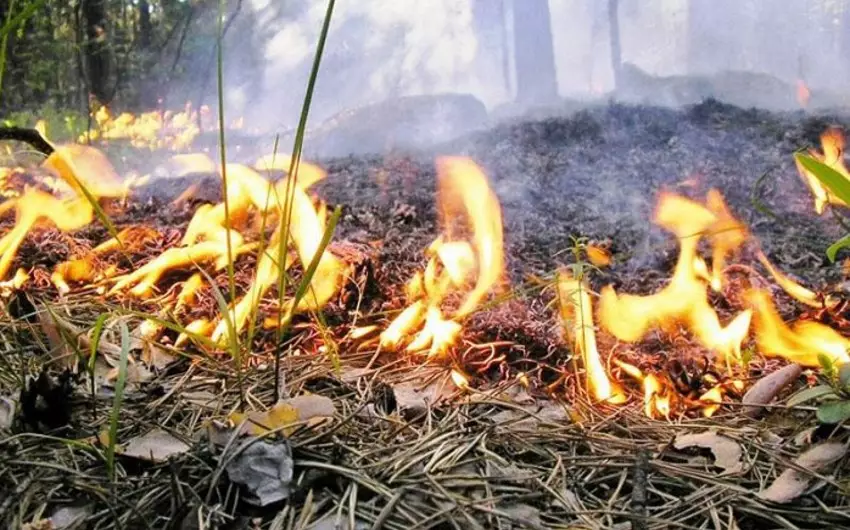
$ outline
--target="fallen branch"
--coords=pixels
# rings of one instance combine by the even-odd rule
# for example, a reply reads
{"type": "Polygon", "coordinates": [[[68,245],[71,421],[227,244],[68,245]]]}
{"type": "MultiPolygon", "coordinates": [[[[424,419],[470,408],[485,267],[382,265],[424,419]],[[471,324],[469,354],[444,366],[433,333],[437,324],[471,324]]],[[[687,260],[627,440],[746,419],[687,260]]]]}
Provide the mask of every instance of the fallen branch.
{"type": "Polygon", "coordinates": [[[53,153],[54,149],[53,145],[48,141],[35,129],[12,127],[4,127],[0,129],[0,141],[17,141],[26,143],[38,151],[48,156],[53,153]]]}

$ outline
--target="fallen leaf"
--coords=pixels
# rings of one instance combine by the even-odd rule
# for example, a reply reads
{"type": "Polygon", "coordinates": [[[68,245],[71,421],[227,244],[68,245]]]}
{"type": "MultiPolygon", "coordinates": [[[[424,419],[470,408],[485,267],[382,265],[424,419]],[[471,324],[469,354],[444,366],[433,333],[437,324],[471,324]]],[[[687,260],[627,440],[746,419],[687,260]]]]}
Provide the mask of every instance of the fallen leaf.
{"type": "Polygon", "coordinates": [[[141,360],[148,366],[158,370],[162,370],[166,368],[177,360],[177,356],[170,353],[161,345],[151,341],[143,341],[141,360]]]}
{"type": "Polygon", "coordinates": [[[8,429],[12,426],[17,410],[17,402],[11,398],[4,397],[0,397],[0,429],[8,429]]]}
{"type": "Polygon", "coordinates": [[[561,425],[573,423],[570,412],[564,405],[549,401],[541,401],[539,405],[530,405],[524,406],[519,409],[513,408],[504,410],[492,416],[491,419],[500,431],[519,432],[533,432],[539,429],[543,424],[556,425],[561,425]]]}
{"type": "Polygon", "coordinates": [[[744,414],[753,417],[759,414],[763,408],[759,405],[765,405],[771,402],[779,393],[784,388],[800,376],[802,372],[802,367],[797,364],[791,364],[767,376],[762,378],[751,387],[742,398],[742,402],[744,405],[744,414]]]}
{"type": "Polygon", "coordinates": [[[262,436],[271,431],[281,430],[286,437],[294,431],[296,424],[304,424],[313,425],[333,416],[335,409],[333,401],[326,397],[310,394],[304,395],[281,401],[266,412],[253,412],[246,414],[235,412],[230,416],[231,421],[237,425],[244,423],[243,432],[256,436],[262,436]]]}
{"type": "Polygon", "coordinates": [[[610,252],[601,247],[593,245],[588,245],[586,248],[587,256],[590,263],[597,267],[602,268],[609,266],[612,260],[610,252]]]}
{"type": "Polygon", "coordinates": [[[714,431],[706,431],[699,433],[678,435],[672,445],[679,450],[694,447],[709,449],[715,457],[715,465],[723,470],[723,475],[727,475],[741,472],[743,469],[743,451],[741,447],[738,443],[727,437],[720,435],[714,431]]]}
{"type": "Polygon", "coordinates": [[[81,506],[66,506],[60,507],[53,512],[49,519],[54,530],[69,530],[75,528],[82,528],[81,525],[86,518],[92,514],[92,507],[89,505],[81,506]]]}
{"type": "Polygon", "coordinates": [[[290,493],[290,484],[293,477],[294,465],[290,447],[286,440],[273,443],[263,440],[250,439],[237,449],[238,455],[226,465],[226,471],[231,481],[244,487],[248,494],[245,498],[248,503],[262,507],[281,501],[289,497],[290,493]]]}
{"type": "Polygon", "coordinates": [[[449,397],[452,393],[453,388],[443,383],[435,382],[423,388],[413,383],[405,382],[393,386],[393,393],[399,410],[410,410],[416,412],[425,411],[430,407],[449,397]]]}
{"type": "Polygon", "coordinates": [[[58,361],[62,367],[69,368],[73,365],[76,358],[75,353],[68,342],[65,340],[56,320],[47,310],[42,310],[37,313],[39,325],[43,333],[46,335],[50,349],[48,353],[51,359],[58,361]]]}
{"type": "Polygon", "coordinates": [[[517,504],[509,504],[501,508],[502,511],[510,516],[513,524],[509,524],[509,527],[524,528],[530,528],[537,529],[542,528],[541,522],[540,511],[536,508],[527,504],[515,503],[517,504]],[[519,523],[521,526],[513,526],[519,523]]]}
{"type": "Polygon", "coordinates": [[[367,530],[373,527],[372,525],[356,518],[353,529],[351,526],[347,516],[338,518],[333,515],[329,515],[308,527],[308,530],[367,530]]]}
{"type": "Polygon", "coordinates": [[[803,471],[793,468],[789,468],[783,471],[769,487],[759,492],[758,498],[780,504],[789,503],[804,493],[813,478],[812,474],[821,472],[840,459],[846,454],[847,449],[844,444],[835,442],[828,442],[811,448],[795,459],[796,466],[807,471],[803,471]]]}
{"type": "Polygon", "coordinates": [[[125,446],[122,453],[125,456],[156,463],[165,462],[172,456],[184,453],[190,449],[189,445],[163,430],[159,429],[154,429],[146,434],[132,439],[125,446]]]}

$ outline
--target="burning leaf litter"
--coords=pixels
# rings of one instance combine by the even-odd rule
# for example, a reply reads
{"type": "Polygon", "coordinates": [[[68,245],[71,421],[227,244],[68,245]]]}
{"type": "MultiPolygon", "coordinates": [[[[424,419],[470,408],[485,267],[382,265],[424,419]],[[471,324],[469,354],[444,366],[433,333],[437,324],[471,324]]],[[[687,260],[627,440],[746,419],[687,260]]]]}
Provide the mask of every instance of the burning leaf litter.
{"type": "MultiPolygon", "coordinates": [[[[264,164],[286,172],[289,161],[230,167],[236,201],[229,217],[217,201],[197,209],[189,196],[184,204],[194,216],[177,235],[151,226],[156,235],[141,248],[127,248],[138,238],[120,230],[110,241],[93,241],[97,263],[84,253],[51,271],[18,269],[30,277],[9,289],[31,289],[50,301],[50,275],[62,296],[50,325],[85,354],[90,350],[92,333],[80,311],[98,314],[114,304],[157,308],[134,335],[131,367],[143,360],[151,368],[125,403],[118,440],[139,444],[151,483],[127,473],[127,483],[110,486],[125,492],[149,483],[139,511],[146,512],[174,493],[161,453],[145,452],[146,434],[175,432],[174,440],[193,439],[206,423],[230,416],[232,423],[250,425],[225,455],[217,445],[174,443],[169,455],[179,464],[180,479],[234,514],[233,490],[220,486],[210,471],[235,454],[225,471],[241,493],[262,506],[311,491],[322,498],[317,518],[340,506],[352,506],[351,520],[384,521],[392,528],[416,524],[416,514],[481,521],[530,519],[544,527],[567,519],[610,528],[633,516],[626,484],[647,447],[660,447],[674,439],[676,447],[707,446],[721,452],[715,461],[721,468],[737,469],[724,444],[727,433],[747,444],[747,478],[775,476],[773,452],[792,436],[786,432],[768,444],[744,427],[735,434],[738,406],[727,406],[754,383],[750,368],[769,373],[780,361],[764,361],[760,352],[814,367],[823,353],[839,364],[845,360],[843,329],[807,320],[786,325],[778,309],[783,300],[760,279],[741,280],[738,258],[758,243],[717,191],[710,192],[702,202],[667,192],[660,195],[654,220],[677,237],[680,253],[669,285],[645,297],[618,283],[597,291],[594,286],[609,279],[593,268],[585,276],[561,274],[555,282],[566,339],[582,371],[556,359],[563,350],[516,355],[510,339],[474,345],[480,310],[489,307],[488,297],[507,280],[502,206],[482,170],[468,159],[442,158],[437,161],[440,235],[427,249],[427,264],[408,281],[404,299],[394,299],[389,316],[338,308],[336,297],[345,285],[349,263],[332,247],[320,254],[317,243],[327,225],[325,205],[308,194],[311,185],[321,186],[325,173],[272,183],[258,173],[264,164]],[[243,412],[273,402],[270,370],[253,372],[242,410],[225,361],[212,355],[225,337],[223,314],[209,300],[228,240],[242,264],[236,299],[226,300],[234,322],[257,310],[266,326],[276,327],[278,278],[281,257],[294,272],[316,262],[318,272],[301,311],[331,308],[328,326],[298,324],[280,362],[287,394],[299,397],[279,402],[265,413],[243,412]],[[710,417],[722,409],[731,423],[711,439],[690,440],[683,434],[717,419],[688,420],[687,411],[710,417]],[[639,361],[644,347],[682,350],[678,364],[639,361]],[[289,235],[279,229],[286,210],[273,201],[287,183],[295,191],[289,235]],[[343,351],[344,371],[363,375],[341,380],[327,363],[331,347],[343,351]],[[442,378],[426,383],[416,379],[426,361],[442,378]],[[507,383],[523,388],[510,399],[492,398],[507,383]],[[397,406],[377,406],[386,381],[397,406]],[[180,357],[156,361],[157,355],[179,345],[180,357]],[[508,476],[494,472],[509,463],[519,471],[508,476]],[[176,316],[180,330],[168,329],[153,319],[169,322],[176,316]],[[377,353],[367,345],[377,333],[383,349],[377,353]],[[339,326],[356,312],[358,328],[339,326]],[[418,486],[424,477],[437,483],[433,490],[418,486]],[[78,301],[99,291],[99,303],[78,301]],[[290,438],[263,438],[276,429],[290,438]],[[66,321],[66,304],[80,304],[66,321]],[[389,332],[400,319],[404,325],[395,337],[389,332]],[[151,423],[162,418],[169,431],[151,423]],[[162,341],[165,350],[145,349],[162,341]],[[519,495],[504,504],[494,499],[519,495]],[[342,486],[328,489],[327,478],[342,486]],[[628,320],[605,318],[624,313],[628,320]],[[198,264],[210,275],[196,274],[198,264]]],[[[712,516],[697,506],[724,491],[713,470],[705,473],[677,461],[676,452],[657,451],[633,474],[651,501],[641,501],[655,524],[672,519],[686,525],[712,516]],[[672,504],[680,496],[692,502],[672,504]]],[[[757,256],[768,275],[786,294],[811,310],[838,311],[831,299],[799,284],[764,256],[757,256]]],[[[76,483],[95,482],[96,455],[81,450],[70,456],[49,443],[50,450],[77,472],[76,483]]],[[[726,505],[731,521],[781,520],[755,498],[750,507],[726,505]]],[[[92,395],[92,406],[76,404],[74,415],[102,429],[102,396],[92,395]]],[[[586,255],[592,266],[617,270],[621,257],[589,244],[586,255]]],[[[16,477],[31,471],[25,460],[45,448],[23,444],[11,468],[16,477]]],[[[269,364],[269,348],[259,340],[247,352],[250,363],[269,364]]],[[[208,158],[182,159],[184,173],[209,172],[208,158]]],[[[62,395],[69,383],[52,383],[35,392],[44,413],[44,395],[62,395]]],[[[27,263],[28,255],[13,252],[9,262],[27,263]]],[[[770,402],[781,384],[764,397],[746,404],[770,402]]],[[[132,205],[134,191],[114,198],[132,205]]],[[[108,324],[99,344],[110,348],[108,324]]],[[[93,225],[95,208],[83,224],[93,225]]],[[[98,352],[106,361],[117,352],[98,352]]],[[[70,171],[86,171],[77,162],[70,171]]]]}

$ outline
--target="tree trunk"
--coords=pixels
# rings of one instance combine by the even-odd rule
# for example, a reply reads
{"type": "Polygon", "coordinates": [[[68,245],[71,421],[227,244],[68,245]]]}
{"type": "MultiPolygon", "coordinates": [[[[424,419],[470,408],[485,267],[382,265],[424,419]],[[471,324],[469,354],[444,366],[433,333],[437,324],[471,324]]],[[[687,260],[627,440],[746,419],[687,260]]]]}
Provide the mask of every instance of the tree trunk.
{"type": "Polygon", "coordinates": [[[148,0],[138,0],[139,18],[139,32],[138,36],[140,49],[146,51],[150,48],[152,30],[150,14],[150,6],[148,0]]]}
{"type": "Polygon", "coordinates": [[[613,75],[614,89],[615,93],[620,87],[620,83],[622,64],[622,56],[620,35],[619,14],[619,0],[609,0],[608,5],[608,13],[609,27],[611,63],[613,75]]]}
{"type": "Polygon", "coordinates": [[[548,0],[514,0],[513,8],[514,20],[514,34],[516,67],[517,101],[525,103],[535,102],[542,103],[554,101],[558,95],[558,90],[548,0]]]}
{"type": "Polygon", "coordinates": [[[108,104],[113,96],[109,81],[110,75],[110,56],[108,42],[107,22],[105,0],[82,0],[82,12],[85,25],[85,31],[86,41],[83,48],[86,62],[88,82],[91,92],[98,102],[104,105],[108,104]]]}

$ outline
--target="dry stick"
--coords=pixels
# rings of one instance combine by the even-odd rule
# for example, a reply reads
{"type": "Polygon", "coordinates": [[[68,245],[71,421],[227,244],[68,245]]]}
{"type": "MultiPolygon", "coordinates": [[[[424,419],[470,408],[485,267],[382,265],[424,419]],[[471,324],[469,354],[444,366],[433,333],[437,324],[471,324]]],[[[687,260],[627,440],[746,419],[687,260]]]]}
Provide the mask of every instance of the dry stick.
{"type": "Polygon", "coordinates": [[[632,521],[632,530],[646,530],[647,526],[646,522],[648,513],[647,510],[647,486],[649,467],[649,452],[645,449],[640,449],[637,455],[637,459],[633,471],[633,488],[631,498],[632,510],[634,514],[632,521]]]}
{"type": "Polygon", "coordinates": [[[0,129],[0,141],[17,141],[26,143],[39,152],[49,156],[54,152],[54,147],[35,129],[15,127],[5,127],[0,129]]]}

